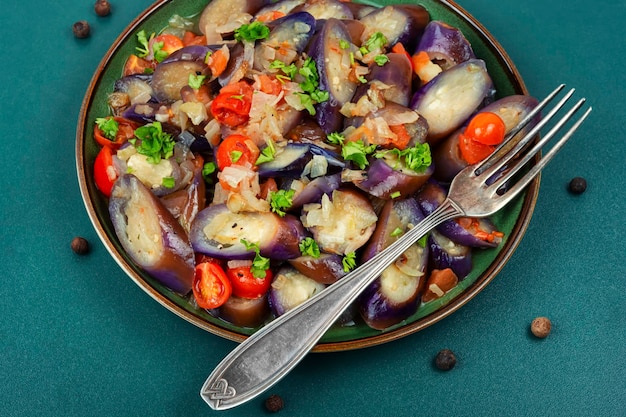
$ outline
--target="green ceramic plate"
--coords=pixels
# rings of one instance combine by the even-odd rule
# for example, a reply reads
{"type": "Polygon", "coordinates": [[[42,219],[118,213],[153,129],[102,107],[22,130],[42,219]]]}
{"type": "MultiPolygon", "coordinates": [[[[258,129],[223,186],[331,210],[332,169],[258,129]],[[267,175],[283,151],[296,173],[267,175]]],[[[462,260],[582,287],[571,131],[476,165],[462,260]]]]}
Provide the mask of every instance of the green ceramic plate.
{"type": "MultiPolygon", "coordinates": [[[[95,118],[108,114],[107,95],[112,91],[113,83],[121,74],[126,57],[134,51],[136,44],[135,34],[143,28],[148,33],[160,31],[174,13],[188,18],[197,15],[208,2],[204,0],[162,0],[156,2],[133,21],[120,35],[105,55],[91,81],[82,105],[77,129],[76,158],[80,188],[85,205],[91,220],[104,245],[121,268],[144,290],[159,303],[176,314],[203,329],[231,340],[240,341],[252,333],[254,329],[240,328],[213,317],[203,310],[197,308],[185,298],[170,291],[134,265],[122,248],[115,235],[108,213],[108,201],[98,191],[94,185],[92,167],[99,148],[92,138],[95,118]]],[[[334,351],[361,348],[391,341],[420,330],[447,316],[461,307],[477,294],[496,276],[515,250],[530,221],[538,193],[539,181],[535,180],[524,194],[492,218],[499,228],[508,236],[499,249],[478,251],[473,255],[474,266],[470,275],[455,288],[438,300],[422,305],[414,315],[405,321],[383,332],[374,330],[363,324],[346,327],[335,327],[329,330],[314,351],[334,351]]],[[[417,0],[429,11],[432,20],[441,20],[461,29],[472,45],[477,56],[485,61],[500,97],[515,94],[528,94],[524,84],[514,65],[502,47],[484,27],[458,5],[450,1],[428,0],[417,0]]],[[[382,0],[376,4],[390,4],[398,1],[382,0]]]]}

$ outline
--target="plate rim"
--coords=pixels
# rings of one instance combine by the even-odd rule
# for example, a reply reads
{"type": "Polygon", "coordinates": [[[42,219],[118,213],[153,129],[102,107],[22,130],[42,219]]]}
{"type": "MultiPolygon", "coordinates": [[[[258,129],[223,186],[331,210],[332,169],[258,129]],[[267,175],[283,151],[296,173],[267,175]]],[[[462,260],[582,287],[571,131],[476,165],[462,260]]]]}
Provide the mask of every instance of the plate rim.
{"type": "MultiPolygon", "coordinates": [[[[102,75],[116,51],[135,29],[159,9],[172,0],[157,0],[132,20],[116,38],[99,63],[91,79],[80,107],[77,126],[75,150],[77,175],[81,196],[89,218],[98,236],[108,252],[125,274],[131,278],[144,292],[172,313],[205,331],[235,342],[239,343],[250,336],[211,323],[179,306],[148,283],[134,269],[135,267],[125,260],[116,250],[99,219],[91,195],[84,172],[87,168],[85,159],[84,134],[88,111],[102,75]]],[[[491,283],[503,268],[516,250],[529,226],[538,197],[541,176],[537,176],[526,189],[518,218],[505,245],[475,282],[441,308],[411,323],[396,327],[389,331],[352,340],[323,342],[318,343],[311,351],[315,352],[333,352],[360,349],[394,341],[424,329],[440,321],[460,309],[491,283]]],[[[528,94],[527,88],[519,72],[507,52],[492,34],[472,15],[454,1],[450,0],[431,0],[441,4],[467,23],[494,52],[496,58],[518,94],[528,94]]]]}

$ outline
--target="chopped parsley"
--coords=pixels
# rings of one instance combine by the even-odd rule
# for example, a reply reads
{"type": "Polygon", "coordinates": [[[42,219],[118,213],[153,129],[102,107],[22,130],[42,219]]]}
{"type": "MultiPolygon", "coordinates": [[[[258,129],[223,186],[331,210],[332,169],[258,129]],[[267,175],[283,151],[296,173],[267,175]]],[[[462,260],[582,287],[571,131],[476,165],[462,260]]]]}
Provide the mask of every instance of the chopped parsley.
{"type": "Polygon", "coordinates": [[[370,37],[361,47],[359,50],[364,55],[371,52],[379,50],[382,51],[385,46],[388,42],[387,38],[386,38],[382,32],[374,32],[370,37]]]}
{"type": "Polygon", "coordinates": [[[270,192],[270,204],[271,210],[277,214],[282,217],[286,214],[285,210],[291,207],[293,203],[293,198],[295,194],[295,190],[291,189],[289,190],[282,190],[274,191],[270,192]]]}
{"type": "Polygon", "coordinates": [[[345,254],[343,258],[342,257],[342,262],[343,268],[345,272],[349,272],[355,268],[356,266],[356,253],[354,252],[350,252],[352,253],[345,254]]]}
{"type": "Polygon", "coordinates": [[[213,162],[208,162],[203,165],[202,174],[202,175],[204,179],[207,183],[212,183],[213,179],[212,178],[212,174],[216,172],[217,168],[215,163],[213,162]]]}
{"type": "Polygon", "coordinates": [[[249,242],[245,239],[241,239],[240,242],[245,246],[247,250],[254,250],[255,254],[250,270],[254,277],[259,278],[266,278],[266,272],[270,266],[270,259],[260,255],[260,249],[258,244],[249,242]]]}
{"type": "Polygon", "coordinates": [[[389,59],[387,55],[381,54],[382,55],[378,55],[374,58],[374,62],[379,66],[382,66],[388,62],[389,62],[389,59]]]}
{"type": "Polygon", "coordinates": [[[301,104],[312,116],[316,114],[314,105],[328,100],[330,96],[328,91],[319,90],[319,76],[315,61],[308,56],[299,69],[295,64],[285,65],[281,60],[275,60],[270,63],[270,69],[279,69],[293,81],[298,75],[303,80],[298,83],[303,92],[294,93],[299,96],[301,104]]]}
{"type": "MultiPolygon", "coordinates": [[[[146,34],[145,30],[140,30],[142,31],[138,32],[136,36],[140,46],[136,47],[137,54],[136,55],[141,58],[144,58],[149,55],[150,51],[149,44],[149,40],[146,34]]],[[[151,39],[154,35],[154,33],[151,37],[151,39]]]]}
{"type": "Polygon", "coordinates": [[[116,137],[117,133],[119,129],[119,124],[114,118],[110,117],[104,118],[96,118],[95,122],[97,126],[100,130],[104,136],[106,138],[113,141],[116,137]]]}
{"type": "Polygon", "coordinates": [[[376,149],[376,145],[365,145],[361,139],[357,141],[352,141],[344,142],[342,149],[342,156],[344,160],[354,162],[360,169],[364,169],[369,163],[367,156],[374,153],[376,149]]]}
{"type": "Polygon", "coordinates": [[[229,156],[232,162],[232,163],[236,163],[241,157],[244,154],[240,151],[234,150],[230,152],[229,156]]]}
{"type": "Polygon", "coordinates": [[[339,45],[341,49],[349,49],[350,47],[350,42],[349,42],[344,39],[342,39],[339,41],[339,45]]]}
{"type": "Polygon", "coordinates": [[[377,152],[374,156],[377,158],[381,158],[388,154],[394,155],[400,159],[402,159],[406,167],[418,173],[420,173],[427,169],[432,163],[432,158],[430,148],[427,143],[421,144],[418,143],[413,147],[402,150],[394,149],[377,152]]]}
{"type": "MultiPolygon", "coordinates": [[[[145,30],[142,30],[136,34],[140,46],[136,47],[137,54],[136,55],[141,58],[145,58],[150,55],[151,50],[150,41],[155,37],[155,33],[152,33],[148,39],[145,30]]],[[[153,42],[152,47],[152,53],[154,60],[158,63],[162,62],[168,55],[168,52],[161,49],[164,47],[164,42],[153,42]]]]}
{"type": "Polygon", "coordinates": [[[417,242],[420,247],[425,248],[427,244],[428,236],[428,234],[426,234],[420,238],[417,242]]]}
{"type": "Polygon", "coordinates": [[[189,74],[188,83],[189,86],[194,89],[199,89],[202,85],[206,77],[205,75],[193,74],[189,74]]]}
{"type": "Polygon", "coordinates": [[[260,154],[255,163],[255,165],[257,165],[274,160],[276,151],[273,141],[269,140],[266,147],[261,150],[260,154]]]}
{"type": "Polygon", "coordinates": [[[401,192],[399,191],[398,191],[391,193],[390,196],[393,200],[394,199],[401,197],[401,192]]]}
{"type": "Polygon", "coordinates": [[[175,178],[171,177],[163,177],[162,181],[162,185],[167,188],[171,189],[174,188],[175,184],[175,178]]]}
{"type": "Polygon", "coordinates": [[[160,122],[156,121],[140,127],[135,130],[135,137],[129,141],[135,146],[138,153],[147,156],[147,162],[154,164],[158,164],[163,159],[167,159],[173,156],[173,152],[175,143],[171,135],[162,131],[162,127],[160,122]]]}
{"type": "Polygon", "coordinates": [[[246,41],[253,42],[257,40],[261,40],[266,38],[270,35],[270,30],[268,26],[258,21],[255,21],[249,24],[245,24],[241,26],[237,29],[235,29],[235,40],[240,41],[246,41]]]}
{"type": "Polygon", "coordinates": [[[403,234],[404,233],[402,229],[398,227],[391,232],[390,236],[393,237],[397,237],[403,234]]]}
{"type": "Polygon", "coordinates": [[[314,258],[320,258],[320,251],[319,247],[317,243],[312,237],[307,237],[299,243],[299,247],[300,251],[303,256],[310,256],[314,258]]]}
{"type": "Polygon", "coordinates": [[[336,132],[333,132],[326,136],[329,143],[342,146],[345,139],[345,136],[340,133],[336,132]]]}

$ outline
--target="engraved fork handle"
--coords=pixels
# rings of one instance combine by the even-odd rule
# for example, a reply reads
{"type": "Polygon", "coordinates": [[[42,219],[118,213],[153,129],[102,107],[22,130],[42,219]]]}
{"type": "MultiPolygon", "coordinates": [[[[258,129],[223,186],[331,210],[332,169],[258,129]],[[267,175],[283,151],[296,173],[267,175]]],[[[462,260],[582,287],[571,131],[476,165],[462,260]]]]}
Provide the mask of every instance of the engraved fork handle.
{"type": "Polygon", "coordinates": [[[447,198],[438,208],[386,249],[358,268],[297,307],[277,318],[244,341],[222,360],[207,379],[201,390],[201,397],[215,410],[229,409],[245,402],[260,394],[281,379],[304,358],[342,313],[358,296],[371,283],[392,263],[413,244],[432,229],[444,221],[464,215],[462,210],[447,198]]]}

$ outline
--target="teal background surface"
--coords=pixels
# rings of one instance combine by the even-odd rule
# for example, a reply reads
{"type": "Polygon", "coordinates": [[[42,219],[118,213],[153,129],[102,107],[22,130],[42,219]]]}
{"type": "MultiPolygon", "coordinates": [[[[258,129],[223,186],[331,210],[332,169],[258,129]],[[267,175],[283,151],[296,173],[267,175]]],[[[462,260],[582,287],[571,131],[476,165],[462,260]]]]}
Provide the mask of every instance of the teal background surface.
{"type": "MultiPolygon", "coordinates": [[[[576,88],[594,108],[589,120],[544,172],[535,213],[525,237],[505,268],[483,292],[454,314],[427,329],[394,342],[357,351],[312,354],[266,394],[280,394],[286,403],[282,416],[626,416],[626,325],[624,239],[626,232],[624,111],[625,93],[623,23],[626,19],[625,1],[459,0],[458,4],[480,21],[506,49],[533,95],[542,97],[561,82],[576,88]],[[436,371],[431,360],[442,347],[455,350],[459,362],[451,372],[436,371]],[[554,322],[551,336],[536,340],[527,330],[534,316],[546,315],[554,322]],[[588,178],[588,192],[575,197],[567,192],[567,182],[576,175],[588,178]]],[[[236,345],[191,325],[157,304],[123,273],[99,241],[85,211],[79,192],[74,155],[75,128],[83,95],[102,56],[125,26],[152,3],[145,0],[112,1],[113,11],[109,17],[96,17],[92,1],[55,1],[29,0],[13,4],[2,25],[3,67],[0,73],[1,176],[0,257],[0,416],[264,416],[263,396],[233,410],[214,413],[199,396],[199,389],[212,368],[236,345]],[[71,25],[84,18],[93,26],[90,39],[74,39],[71,25]],[[77,234],[90,240],[91,252],[85,256],[75,255],[69,243],[77,234]]]]}

